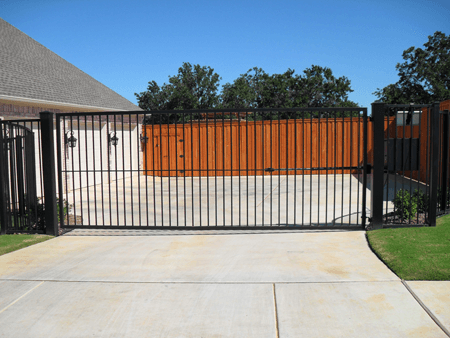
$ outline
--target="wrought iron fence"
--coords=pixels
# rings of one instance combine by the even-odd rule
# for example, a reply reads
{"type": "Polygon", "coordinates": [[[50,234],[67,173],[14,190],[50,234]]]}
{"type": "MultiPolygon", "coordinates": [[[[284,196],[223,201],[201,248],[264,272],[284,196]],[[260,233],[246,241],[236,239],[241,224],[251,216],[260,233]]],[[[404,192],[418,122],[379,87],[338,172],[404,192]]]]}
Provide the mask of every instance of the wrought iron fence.
{"type": "Polygon", "coordinates": [[[26,232],[33,233],[40,233],[45,232],[43,217],[44,201],[42,168],[40,123],[40,119],[31,119],[27,120],[0,120],[0,224],[2,233],[26,232]]]}
{"type": "Polygon", "coordinates": [[[437,215],[450,212],[448,111],[439,112],[439,105],[388,105],[374,102],[370,120],[366,108],[249,109],[243,112],[212,110],[156,112],[81,113],[65,114],[41,113],[41,119],[1,121],[0,150],[0,219],[2,232],[43,232],[58,234],[58,223],[67,228],[147,228],[151,229],[184,228],[265,228],[289,229],[293,227],[310,228],[363,228],[370,213],[370,227],[396,226],[435,225],[437,215]]]}

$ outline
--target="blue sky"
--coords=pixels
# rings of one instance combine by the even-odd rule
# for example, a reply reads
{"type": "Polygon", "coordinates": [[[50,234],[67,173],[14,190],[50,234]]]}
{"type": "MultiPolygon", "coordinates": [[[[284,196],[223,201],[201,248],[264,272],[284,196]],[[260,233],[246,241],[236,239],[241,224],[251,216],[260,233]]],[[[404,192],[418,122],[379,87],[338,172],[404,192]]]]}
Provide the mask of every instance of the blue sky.
{"type": "Polygon", "coordinates": [[[285,72],[289,67],[299,73],[314,64],[331,68],[336,77],[345,76],[350,79],[353,91],[348,98],[370,109],[370,104],[375,100],[374,91],[398,80],[395,64],[403,61],[401,52],[412,46],[421,47],[436,30],[450,35],[450,1],[446,0],[375,0],[266,1],[262,0],[192,1],[170,0],[159,1],[69,0],[0,0],[0,17],[135,104],[135,94],[146,90],[148,82],[154,80],[161,85],[172,75],[176,75],[183,62],[211,67],[222,77],[221,85],[230,82],[253,67],[260,67],[269,74],[285,72]]]}

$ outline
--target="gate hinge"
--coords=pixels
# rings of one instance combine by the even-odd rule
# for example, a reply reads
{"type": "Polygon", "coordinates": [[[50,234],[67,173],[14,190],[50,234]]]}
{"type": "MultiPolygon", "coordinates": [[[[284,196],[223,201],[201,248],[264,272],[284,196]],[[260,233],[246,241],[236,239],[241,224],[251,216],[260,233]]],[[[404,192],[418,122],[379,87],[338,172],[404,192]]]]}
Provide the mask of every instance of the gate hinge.
{"type": "Polygon", "coordinates": [[[366,172],[367,174],[371,174],[372,166],[371,164],[366,164],[366,172]]]}

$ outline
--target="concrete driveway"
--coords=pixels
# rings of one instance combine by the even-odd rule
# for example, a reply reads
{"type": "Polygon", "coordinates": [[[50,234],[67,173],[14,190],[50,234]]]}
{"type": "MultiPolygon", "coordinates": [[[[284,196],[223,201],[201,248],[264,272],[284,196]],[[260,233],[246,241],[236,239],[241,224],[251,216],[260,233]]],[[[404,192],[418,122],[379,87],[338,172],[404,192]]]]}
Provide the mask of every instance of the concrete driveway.
{"type": "Polygon", "coordinates": [[[63,236],[0,257],[0,337],[9,337],[446,337],[444,330],[450,327],[449,292],[450,282],[434,283],[421,282],[403,283],[369,251],[364,231],[195,231],[127,231],[77,230],[63,236]]]}

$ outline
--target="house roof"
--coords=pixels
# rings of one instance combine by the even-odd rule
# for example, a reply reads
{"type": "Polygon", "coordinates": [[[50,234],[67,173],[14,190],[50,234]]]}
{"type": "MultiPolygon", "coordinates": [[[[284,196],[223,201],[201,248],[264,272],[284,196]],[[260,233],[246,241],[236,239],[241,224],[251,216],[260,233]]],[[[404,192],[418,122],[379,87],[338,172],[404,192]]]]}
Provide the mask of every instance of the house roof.
{"type": "Polygon", "coordinates": [[[101,111],[117,111],[124,110],[131,111],[141,110],[140,108],[48,49],[27,35],[0,18],[0,99],[10,102],[14,101],[21,102],[30,102],[41,105],[49,104],[54,106],[69,107],[75,110],[82,111],[86,109],[101,111]]]}

